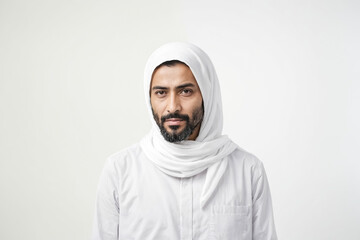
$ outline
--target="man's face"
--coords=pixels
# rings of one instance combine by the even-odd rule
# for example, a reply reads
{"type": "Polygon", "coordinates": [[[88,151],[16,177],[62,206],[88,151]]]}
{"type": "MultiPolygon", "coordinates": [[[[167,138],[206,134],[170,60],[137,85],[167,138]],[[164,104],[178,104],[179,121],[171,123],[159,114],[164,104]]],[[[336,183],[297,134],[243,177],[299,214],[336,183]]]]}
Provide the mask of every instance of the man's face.
{"type": "Polygon", "coordinates": [[[167,141],[172,142],[176,142],[184,140],[195,140],[199,133],[200,127],[203,117],[203,101],[199,86],[189,67],[182,63],[178,63],[172,66],[161,66],[154,71],[150,88],[150,96],[152,109],[154,118],[160,129],[162,134],[167,141]]]}

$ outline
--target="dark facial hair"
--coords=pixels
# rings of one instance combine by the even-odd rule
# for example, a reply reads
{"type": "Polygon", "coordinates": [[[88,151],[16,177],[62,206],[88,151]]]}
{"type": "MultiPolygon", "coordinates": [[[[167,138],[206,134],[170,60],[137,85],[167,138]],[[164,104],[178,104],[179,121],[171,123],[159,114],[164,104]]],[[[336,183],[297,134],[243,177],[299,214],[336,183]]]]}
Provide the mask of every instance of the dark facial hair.
{"type": "Polygon", "coordinates": [[[166,115],[159,118],[158,114],[154,114],[153,108],[152,110],[153,116],[156,122],[160,129],[160,131],[166,141],[173,142],[179,142],[188,139],[188,138],[193,132],[198,125],[202,122],[204,109],[203,111],[203,105],[194,110],[192,116],[193,116],[192,120],[187,114],[171,113],[166,115]],[[164,125],[165,121],[170,118],[178,118],[183,120],[187,122],[186,123],[185,128],[180,132],[175,134],[175,130],[177,130],[180,126],[176,125],[170,126],[168,127],[174,131],[169,132],[165,129],[164,125]]]}

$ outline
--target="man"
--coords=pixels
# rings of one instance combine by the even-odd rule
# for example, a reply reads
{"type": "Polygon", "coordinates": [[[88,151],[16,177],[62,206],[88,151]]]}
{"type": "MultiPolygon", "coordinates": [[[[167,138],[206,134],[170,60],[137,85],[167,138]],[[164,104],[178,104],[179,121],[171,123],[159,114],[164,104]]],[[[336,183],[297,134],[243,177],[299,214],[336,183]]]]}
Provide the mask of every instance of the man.
{"type": "Polygon", "coordinates": [[[277,240],[274,224],[271,200],[267,179],[262,163],[254,156],[241,149],[226,136],[222,135],[222,110],[220,90],[215,70],[208,56],[196,46],[186,43],[170,43],[161,47],[151,55],[146,66],[144,78],[146,103],[153,122],[153,130],[138,143],[110,157],[103,171],[99,184],[93,238],[97,240],[133,239],[138,240],[196,240],[209,240],[213,239],[234,240],[277,240]]]}

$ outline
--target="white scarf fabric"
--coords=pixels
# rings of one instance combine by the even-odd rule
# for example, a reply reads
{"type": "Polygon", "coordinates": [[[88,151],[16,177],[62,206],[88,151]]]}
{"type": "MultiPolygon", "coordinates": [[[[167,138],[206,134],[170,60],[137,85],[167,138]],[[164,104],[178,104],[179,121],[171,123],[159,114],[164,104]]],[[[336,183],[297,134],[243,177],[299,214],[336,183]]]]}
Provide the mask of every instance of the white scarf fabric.
{"type": "Polygon", "coordinates": [[[194,176],[207,169],[206,177],[200,201],[201,206],[203,208],[215,190],[227,167],[228,163],[228,155],[232,153],[238,146],[227,137],[221,134],[223,125],[221,96],[220,89],[216,73],[212,63],[206,53],[196,46],[192,44],[179,42],[165,44],[155,51],[150,57],[145,67],[144,80],[144,88],[146,101],[152,121],[153,127],[149,134],[144,137],[140,143],[143,150],[148,159],[157,167],[162,171],[170,176],[184,178],[194,176]],[[150,86],[153,73],[156,67],[162,63],[171,60],[178,60],[188,65],[192,72],[198,84],[202,94],[204,106],[204,115],[199,134],[195,141],[187,140],[177,143],[171,143],[165,140],[161,134],[158,126],[153,118],[150,99],[150,86]]]}

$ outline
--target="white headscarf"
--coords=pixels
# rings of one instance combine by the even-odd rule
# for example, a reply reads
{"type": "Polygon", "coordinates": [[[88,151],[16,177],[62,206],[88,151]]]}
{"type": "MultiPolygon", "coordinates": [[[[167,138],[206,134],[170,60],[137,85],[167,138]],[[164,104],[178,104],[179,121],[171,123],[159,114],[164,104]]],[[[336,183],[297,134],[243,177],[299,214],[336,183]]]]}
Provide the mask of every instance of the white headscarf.
{"type": "Polygon", "coordinates": [[[200,201],[201,206],[204,207],[216,188],[224,173],[228,164],[227,156],[233,152],[238,146],[226,136],[222,135],[223,119],[220,89],[216,73],[212,63],[206,53],[196,46],[192,44],[179,42],[165,44],[155,51],[150,57],[145,67],[144,80],[144,88],[146,101],[153,125],[152,131],[141,140],[141,146],[149,160],[153,162],[160,170],[169,175],[182,178],[191,177],[207,169],[206,178],[200,201]],[[199,86],[202,95],[204,106],[204,115],[199,134],[195,141],[190,140],[186,140],[176,143],[171,143],[165,140],[161,134],[158,126],[153,118],[150,99],[150,86],[153,73],[156,67],[164,62],[173,60],[178,60],[188,65],[192,72],[199,86]]]}

